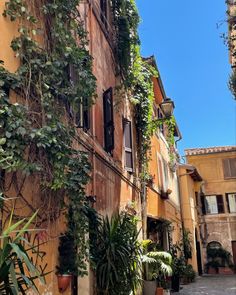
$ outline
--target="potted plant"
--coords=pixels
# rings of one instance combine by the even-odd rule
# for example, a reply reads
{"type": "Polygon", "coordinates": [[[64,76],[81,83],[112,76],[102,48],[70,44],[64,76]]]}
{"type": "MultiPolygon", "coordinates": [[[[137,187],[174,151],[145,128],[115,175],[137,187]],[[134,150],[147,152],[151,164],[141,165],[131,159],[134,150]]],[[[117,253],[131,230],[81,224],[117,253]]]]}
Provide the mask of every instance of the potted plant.
{"type": "Polygon", "coordinates": [[[184,284],[188,284],[192,282],[194,282],[194,281],[196,277],[196,273],[193,268],[192,265],[188,264],[188,266],[187,264],[184,270],[183,277],[183,282],[184,284]]]}
{"type": "Polygon", "coordinates": [[[169,198],[169,196],[172,192],[172,190],[171,189],[167,189],[166,191],[161,190],[161,196],[160,194],[161,198],[161,199],[166,200],[170,199],[169,198]]]}
{"type": "Polygon", "coordinates": [[[180,288],[180,278],[182,277],[185,270],[186,264],[186,260],[182,252],[181,253],[181,248],[177,245],[173,245],[171,249],[172,261],[172,270],[171,287],[174,292],[179,292],[180,288]]]}
{"type": "Polygon", "coordinates": [[[71,281],[72,276],[76,273],[76,249],[73,236],[68,232],[67,232],[59,238],[59,248],[58,246],[59,257],[58,259],[59,263],[57,267],[57,271],[58,285],[59,292],[62,293],[67,289],[71,281]]]}
{"type": "Polygon", "coordinates": [[[144,280],[143,285],[143,295],[164,295],[163,283],[166,279],[166,277],[171,275],[172,271],[171,267],[172,259],[170,254],[166,252],[162,251],[156,251],[156,245],[150,240],[144,240],[142,244],[143,248],[142,262],[143,264],[143,276],[144,280]]]}

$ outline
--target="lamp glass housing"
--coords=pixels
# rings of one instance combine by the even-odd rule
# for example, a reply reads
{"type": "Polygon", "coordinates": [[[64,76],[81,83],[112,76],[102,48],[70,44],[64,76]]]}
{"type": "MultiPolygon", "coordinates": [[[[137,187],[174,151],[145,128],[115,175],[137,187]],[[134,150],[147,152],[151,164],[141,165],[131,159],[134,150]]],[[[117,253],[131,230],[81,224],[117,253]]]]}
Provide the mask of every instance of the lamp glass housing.
{"type": "Polygon", "coordinates": [[[172,100],[168,99],[164,100],[160,105],[160,106],[163,112],[165,117],[168,118],[170,118],[172,116],[173,112],[175,105],[174,107],[174,102],[172,100]]]}

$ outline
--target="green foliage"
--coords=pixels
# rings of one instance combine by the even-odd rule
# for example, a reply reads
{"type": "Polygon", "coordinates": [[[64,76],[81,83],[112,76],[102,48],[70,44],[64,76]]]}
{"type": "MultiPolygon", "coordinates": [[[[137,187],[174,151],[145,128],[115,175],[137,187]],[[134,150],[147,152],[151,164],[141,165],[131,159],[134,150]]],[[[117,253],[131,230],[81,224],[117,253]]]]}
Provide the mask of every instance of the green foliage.
{"type": "Polygon", "coordinates": [[[186,264],[184,271],[183,270],[183,275],[184,281],[185,279],[187,283],[189,283],[194,282],[196,277],[196,273],[193,268],[192,265],[188,264],[187,266],[186,264]]]}
{"type": "Polygon", "coordinates": [[[67,232],[59,238],[59,245],[58,249],[59,257],[59,261],[57,269],[58,274],[72,274],[76,275],[77,273],[76,260],[76,248],[74,238],[74,236],[68,232],[67,232]]]}
{"type": "MultiPolygon", "coordinates": [[[[131,99],[135,106],[136,125],[138,132],[138,143],[140,159],[140,167],[141,177],[143,181],[147,181],[148,173],[148,168],[149,154],[151,143],[151,138],[154,131],[163,121],[153,119],[153,105],[154,99],[153,82],[153,78],[158,76],[158,74],[154,67],[141,57],[140,48],[140,44],[138,34],[139,15],[136,5],[135,0],[111,0],[112,6],[116,40],[117,50],[116,55],[118,63],[120,67],[120,72],[124,86],[126,90],[132,98],[131,99]]],[[[170,146],[171,163],[174,161],[174,154],[172,151],[174,144],[174,132],[175,122],[174,118],[164,119],[164,120],[168,130],[167,140],[170,146]]]]}
{"type": "Polygon", "coordinates": [[[44,278],[46,274],[37,261],[43,261],[37,246],[32,245],[25,239],[24,234],[31,231],[29,227],[32,222],[35,218],[37,214],[37,211],[29,220],[23,219],[15,223],[12,223],[12,214],[7,228],[1,233],[0,242],[0,294],[6,295],[27,294],[27,290],[32,289],[38,294],[37,288],[35,284],[38,279],[41,283],[45,284],[44,278]],[[32,258],[32,254],[38,257],[35,259],[32,258]]]}
{"type": "MultiPolygon", "coordinates": [[[[224,266],[222,267],[228,266],[232,267],[233,266],[232,257],[231,253],[223,248],[224,247],[214,248],[207,247],[207,256],[208,262],[212,262],[217,262],[218,266],[224,266]]],[[[211,267],[211,263],[210,264],[211,267]]]]}
{"type": "Polygon", "coordinates": [[[155,243],[154,243],[150,240],[145,240],[142,242],[143,252],[142,258],[143,266],[143,276],[145,280],[157,280],[162,281],[163,277],[170,276],[172,273],[172,259],[171,255],[167,252],[163,251],[156,251],[155,243]]]}
{"type": "Polygon", "coordinates": [[[179,245],[175,244],[171,246],[170,253],[172,257],[172,264],[173,276],[180,277],[181,277],[185,274],[184,273],[186,266],[186,260],[182,252],[182,250],[179,245]]]}
{"type": "Polygon", "coordinates": [[[184,256],[186,260],[187,262],[187,260],[192,258],[192,237],[191,232],[187,229],[183,228],[183,231],[182,240],[180,245],[183,249],[184,256]]]}
{"type": "Polygon", "coordinates": [[[97,214],[92,214],[93,218],[90,228],[91,246],[90,250],[92,263],[93,263],[95,271],[97,284],[98,294],[111,294],[127,295],[136,290],[140,283],[141,259],[140,261],[141,253],[140,245],[138,241],[137,221],[135,217],[125,212],[121,212],[120,214],[114,214],[111,218],[105,217],[101,219],[97,214]]]}
{"type": "Polygon", "coordinates": [[[19,172],[29,175],[34,175],[38,177],[42,190],[47,192],[48,197],[53,194],[58,196],[58,206],[71,207],[75,213],[72,216],[74,224],[73,231],[73,236],[78,249],[77,262],[78,272],[81,276],[86,273],[86,267],[87,245],[85,235],[88,231],[88,220],[84,213],[84,209],[86,202],[84,187],[89,181],[90,166],[87,154],[76,148],[77,138],[75,127],[75,119],[79,104],[85,100],[92,104],[95,94],[96,82],[92,72],[92,59],[86,47],[87,43],[86,34],[83,27],[78,10],[79,0],[56,0],[52,2],[48,1],[37,11],[33,4],[23,0],[11,0],[6,2],[4,16],[13,21],[19,21],[19,35],[12,40],[11,47],[20,61],[20,66],[14,74],[7,71],[2,64],[0,68],[0,168],[6,172],[19,172]],[[13,103],[9,98],[9,93],[18,95],[18,103],[13,103]],[[37,42],[43,33],[46,41],[37,42]],[[42,16],[37,20],[36,15],[42,16]]]}
{"type": "Polygon", "coordinates": [[[115,27],[116,41],[116,53],[117,61],[120,66],[120,72],[125,82],[128,86],[130,81],[129,82],[130,77],[133,73],[132,72],[132,65],[135,59],[134,49],[139,43],[138,28],[139,20],[139,16],[135,1],[136,0],[111,0],[112,6],[114,23],[115,27]]]}
{"type": "Polygon", "coordinates": [[[229,81],[228,85],[230,90],[232,94],[234,99],[236,99],[236,74],[235,70],[233,70],[229,78],[229,81]]]}

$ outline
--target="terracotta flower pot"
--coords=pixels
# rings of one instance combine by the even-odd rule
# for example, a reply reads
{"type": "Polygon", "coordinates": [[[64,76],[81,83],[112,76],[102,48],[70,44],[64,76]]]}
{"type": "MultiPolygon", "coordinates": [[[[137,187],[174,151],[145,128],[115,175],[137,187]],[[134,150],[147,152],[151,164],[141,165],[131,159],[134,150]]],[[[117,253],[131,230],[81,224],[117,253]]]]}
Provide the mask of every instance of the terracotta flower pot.
{"type": "Polygon", "coordinates": [[[161,287],[157,287],[156,290],[156,295],[164,295],[164,289],[161,287]]]}
{"type": "Polygon", "coordinates": [[[143,284],[143,295],[156,295],[156,281],[144,281],[143,284]]]}
{"type": "Polygon", "coordinates": [[[57,275],[58,283],[58,288],[60,293],[66,292],[64,291],[67,289],[70,284],[72,276],[71,274],[59,274],[57,275]]]}

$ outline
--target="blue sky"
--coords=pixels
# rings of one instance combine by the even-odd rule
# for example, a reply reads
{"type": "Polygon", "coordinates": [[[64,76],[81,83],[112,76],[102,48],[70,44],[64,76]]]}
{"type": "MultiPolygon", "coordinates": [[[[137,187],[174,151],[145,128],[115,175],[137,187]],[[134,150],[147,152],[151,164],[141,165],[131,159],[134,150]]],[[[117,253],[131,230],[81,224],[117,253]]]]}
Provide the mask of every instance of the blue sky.
{"type": "Polygon", "coordinates": [[[142,47],[142,56],[155,55],[161,76],[167,96],[173,99],[176,105],[175,114],[183,139],[178,144],[178,148],[182,156],[184,148],[206,147],[213,146],[236,145],[236,103],[233,99],[227,85],[230,69],[228,51],[221,37],[221,33],[227,33],[227,26],[224,22],[218,29],[216,24],[221,24],[226,18],[225,12],[227,8],[224,0],[199,0],[195,1],[185,0],[136,0],[142,20],[139,28],[142,47]]]}

